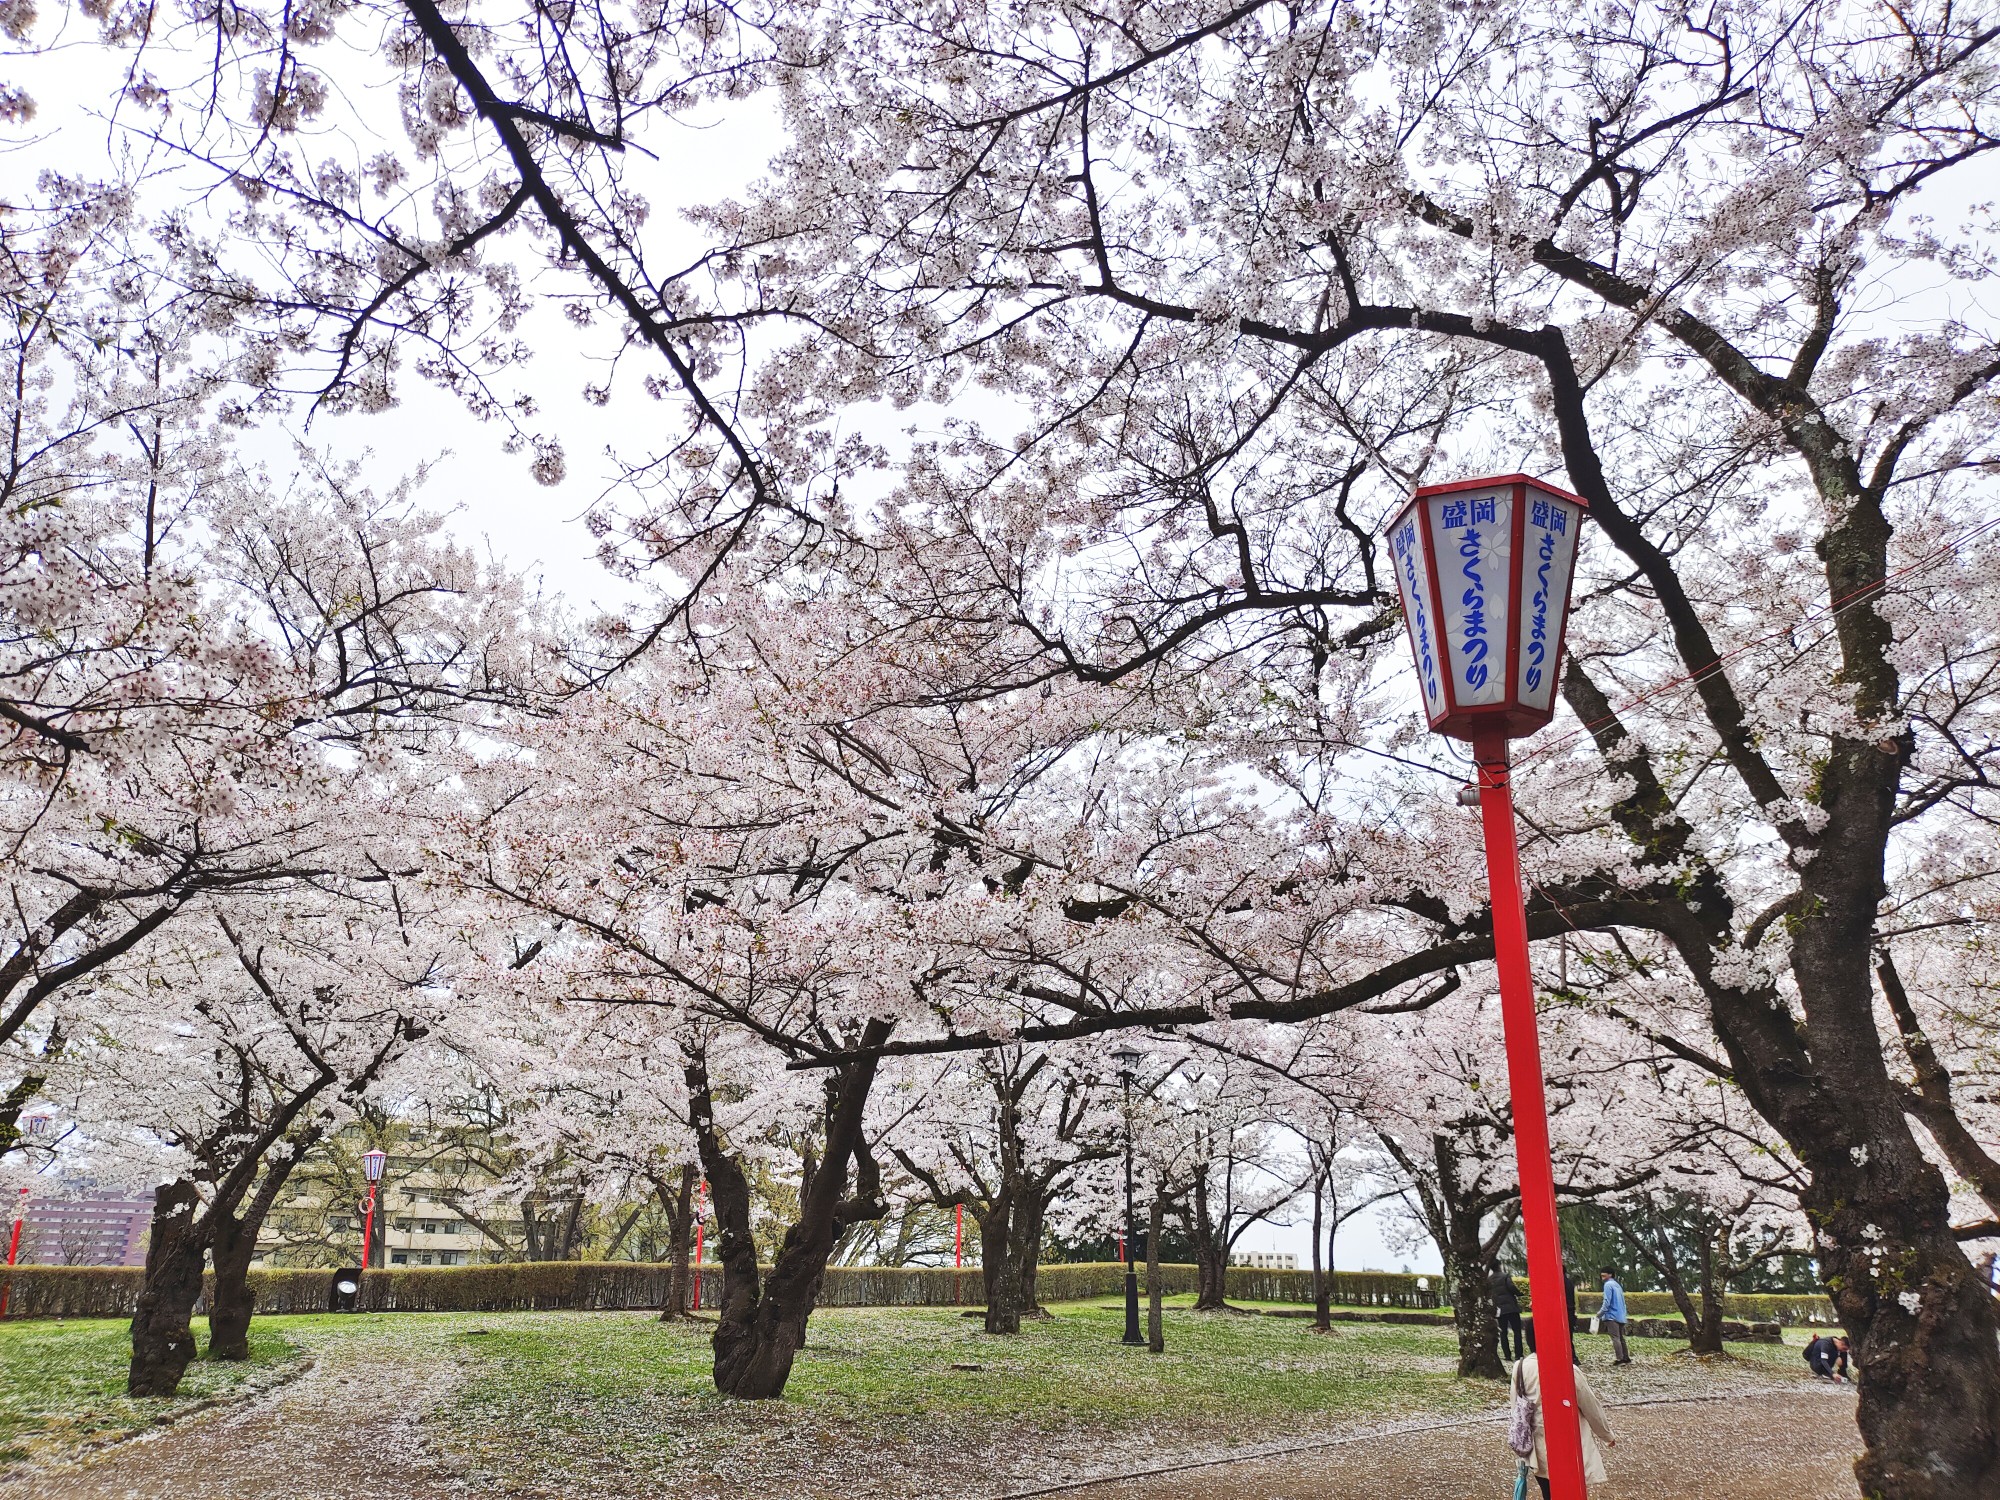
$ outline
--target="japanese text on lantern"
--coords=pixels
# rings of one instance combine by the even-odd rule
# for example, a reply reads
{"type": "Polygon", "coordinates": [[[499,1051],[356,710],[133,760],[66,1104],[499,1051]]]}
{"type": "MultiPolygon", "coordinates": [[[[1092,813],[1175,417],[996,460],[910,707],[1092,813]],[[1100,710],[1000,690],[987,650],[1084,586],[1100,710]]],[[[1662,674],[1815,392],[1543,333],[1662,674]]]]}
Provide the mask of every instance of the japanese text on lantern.
{"type": "Polygon", "coordinates": [[[1426,603],[1425,569],[1421,561],[1417,519],[1413,511],[1396,527],[1391,539],[1392,552],[1406,617],[1408,622],[1427,710],[1434,715],[1442,706],[1442,688],[1438,672],[1438,654],[1433,644],[1430,613],[1426,603]]]}
{"type": "Polygon", "coordinates": [[[1537,495],[1530,501],[1526,542],[1530,572],[1526,584],[1527,596],[1521,622],[1520,695],[1523,702],[1538,708],[1548,707],[1553,694],[1552,672],[1562,603],[1567,594],[1575,541],[1573,525],[1578,513],[1562,501],[1537,495]]]}
{"type": "Polygon", "coordinates": [[[1455,700],[1461,705],[1498,702],[1505,690],[1505,649],[1511,585],[1509,573],[1511,502],[1493,494],[1439,498],[1434,514],[1441,557],[1439,572],[1455,700]]]}

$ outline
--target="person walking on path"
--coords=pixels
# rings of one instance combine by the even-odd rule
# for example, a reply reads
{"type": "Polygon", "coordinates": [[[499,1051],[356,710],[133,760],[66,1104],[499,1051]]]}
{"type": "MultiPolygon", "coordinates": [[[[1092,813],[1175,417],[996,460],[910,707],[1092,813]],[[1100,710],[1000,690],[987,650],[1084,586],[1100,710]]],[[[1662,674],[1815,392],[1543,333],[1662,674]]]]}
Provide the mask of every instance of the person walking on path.
{"type": "MultiPolygon", "coordinates": [[[[1605,1482],[1608,1478],[1599,1444],[1617,1446],[1606,1413],[1584,1373],[1579,1368],[1574,1375],[1578,1410],[1582,1418],[1581,1442],[1586,1483],[1594,1487],[1605,1482]]],[[[1543,1497],[1550,1496],[1550,1488],[1545,1426],[1537,1354],[1531,1351],[1516,1365],[1513,1377],[1513,1391],[1516,1402],[1526,1400],[1533,1407],[1534,1435],[1533,1471],[1543,1497]]]]}
{"type": "Polygon", "coordinates": [[[1815,1377],[1836,1382],[1850,1379],[1850,1364],[1849,1341],[1844,1335],[1819,1336],[1810,1342],[1802,1352],[1815,1377]]]}
{"type": "Polygon", "coordinates": [[[1632,1364],[1627,1347],[1625,1333],[1627,1314],[1624,1290],[1617,1280],[1614,1268],[1606,1266],[1600,1272],[1603,1294],[1599,1317],[1600,1328],[1610,1336],[1614,1355],[1613,1364],[1619,1366],[1632,1364]]]}
{"type": "Polygon", "coordinates": [[[1495,1309],[1499,1338],[1499,1352],[1503,1358],[1517,1361],[1523,1357],[1525,1350],[1523,1324],[1518,1289],[1511,1274],[1496,1263],[1491,1275],[1490,1290],[1495,1309]]]}

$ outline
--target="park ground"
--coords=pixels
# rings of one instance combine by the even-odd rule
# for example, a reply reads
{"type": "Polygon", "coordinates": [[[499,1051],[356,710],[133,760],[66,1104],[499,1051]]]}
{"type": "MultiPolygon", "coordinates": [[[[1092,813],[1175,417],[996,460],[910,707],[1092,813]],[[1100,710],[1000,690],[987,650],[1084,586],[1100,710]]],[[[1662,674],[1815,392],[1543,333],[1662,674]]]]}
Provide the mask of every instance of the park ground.
{"type": "MultiPolygon", "coordinates": [[[[1455,1379],[1450,1329],[1345,1323],[1324,1337],[1295,1320],[1170,1309],[1164,1356],[1121,1346],[1116,1309],[1075,1303],[1000,1340],[950,1309],[839,1309],[820,1312],[782,1403],[728,1401],[708,1384],[707,1327],[618,1312],[274,1317],[259,1321],[250,1365],[197,1364],[181,1400],[141,1404],[122,1397],[126,1326],[114,1320],[0,1324],[0,1496],[7,1500],[172,1500],[427,1500],[448,1497],[819,1500],[1066,1495],[1081,1500],[1475,1499],[1509,1492],[1513,1468],[1502,1437],[1503,1386],[1455,1379]]],[[[1694,1361],[1673,1341],[1635,1341],[1636,1365],[1619,1371],[1586,1346],[1588,1369],[1624,1438],[1610,1457],[1616,1495],[1635,1500],[1702,1494],[1706,1500],[1815,1500],[1852,1494],[1852,1395],[1807,1381],[1796,1347],[1744,1345],[1722,1360],[1694,1361]]]]}

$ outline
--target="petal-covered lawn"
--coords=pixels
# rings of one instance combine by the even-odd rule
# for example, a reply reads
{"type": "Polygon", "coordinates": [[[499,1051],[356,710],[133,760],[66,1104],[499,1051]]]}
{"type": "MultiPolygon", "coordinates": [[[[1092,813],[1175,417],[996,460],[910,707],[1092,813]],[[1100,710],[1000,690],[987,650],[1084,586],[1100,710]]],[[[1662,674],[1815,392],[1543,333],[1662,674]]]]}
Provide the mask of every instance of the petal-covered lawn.
{"type": "MultiPolygon", "coordinates": [[[[469,1314],[275,1318],[259,1322],[260,1369],[279,1370],[302,1349],[316,1362],[304,1379],[242,1410],[201,1418],[159,1440],[97,1457],[80,1469],[52,1469],[61,1435],[143,1425],[151,1413],[117,1395],[124,1330],[120,1324],[18,1324],[5,1328],[9,1396],[43,1414],[27,1496],[197,1495],[209,1500],[321,1500],[344,1495],[339,1454],[365,1454],[368,1492],[400,1497],[452,1494],[615,1500],[756,1496],[760,1500],[982,1496],[1419,1422],[1472,1418],[1499,1411],[1504,1387],[1455,1379],[1452,1330],[1349,1323],[1322,1337],[1294,1319],[1170,1310],[1164,1356],[1121,1345],[1118,1309],[1079,1303],[1027,1324],[1019,1338],[992,1338],[952,1309],[837,1309],[816,1316],[784,1401],[747,1404],[719,1396],[708,1381],[708,1326],[624,1313],[469,1314]]],[[[1668,1342],[1635,1341],[1636,1366],[1615,1372],[1586,1348],[1598,1389],[1610,1402],[1799,1388],[1805,1368],[1792,1347],[1746,1346],[1736,1358],[1696,1363],[1668,1342]]],[[[199,1366],[199,1383],[235,1373],[199,1366]]]]}

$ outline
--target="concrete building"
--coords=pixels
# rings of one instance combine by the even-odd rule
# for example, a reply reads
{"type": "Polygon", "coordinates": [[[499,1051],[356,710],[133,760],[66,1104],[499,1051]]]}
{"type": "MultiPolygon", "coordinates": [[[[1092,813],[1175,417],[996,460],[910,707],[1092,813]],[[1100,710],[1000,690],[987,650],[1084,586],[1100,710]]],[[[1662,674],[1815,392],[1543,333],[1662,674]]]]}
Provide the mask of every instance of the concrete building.
{"type": "Polygon", "coordinates": [[[1289,1270],[1298,1270],[1296,1255],[1288,1252],[1238,1251],[1232,1255],[1231,1264],[1252,1269],[1289,1270]]]}
{"type": "Polygon", "coordinates": [[[23,1217],[22,1237],[16,1261],[22,1264],[88,1266],[143,1266],[152,1206],[149,1200],[97,1197],[66,1199],[30,1199],[23,1217]]]}

